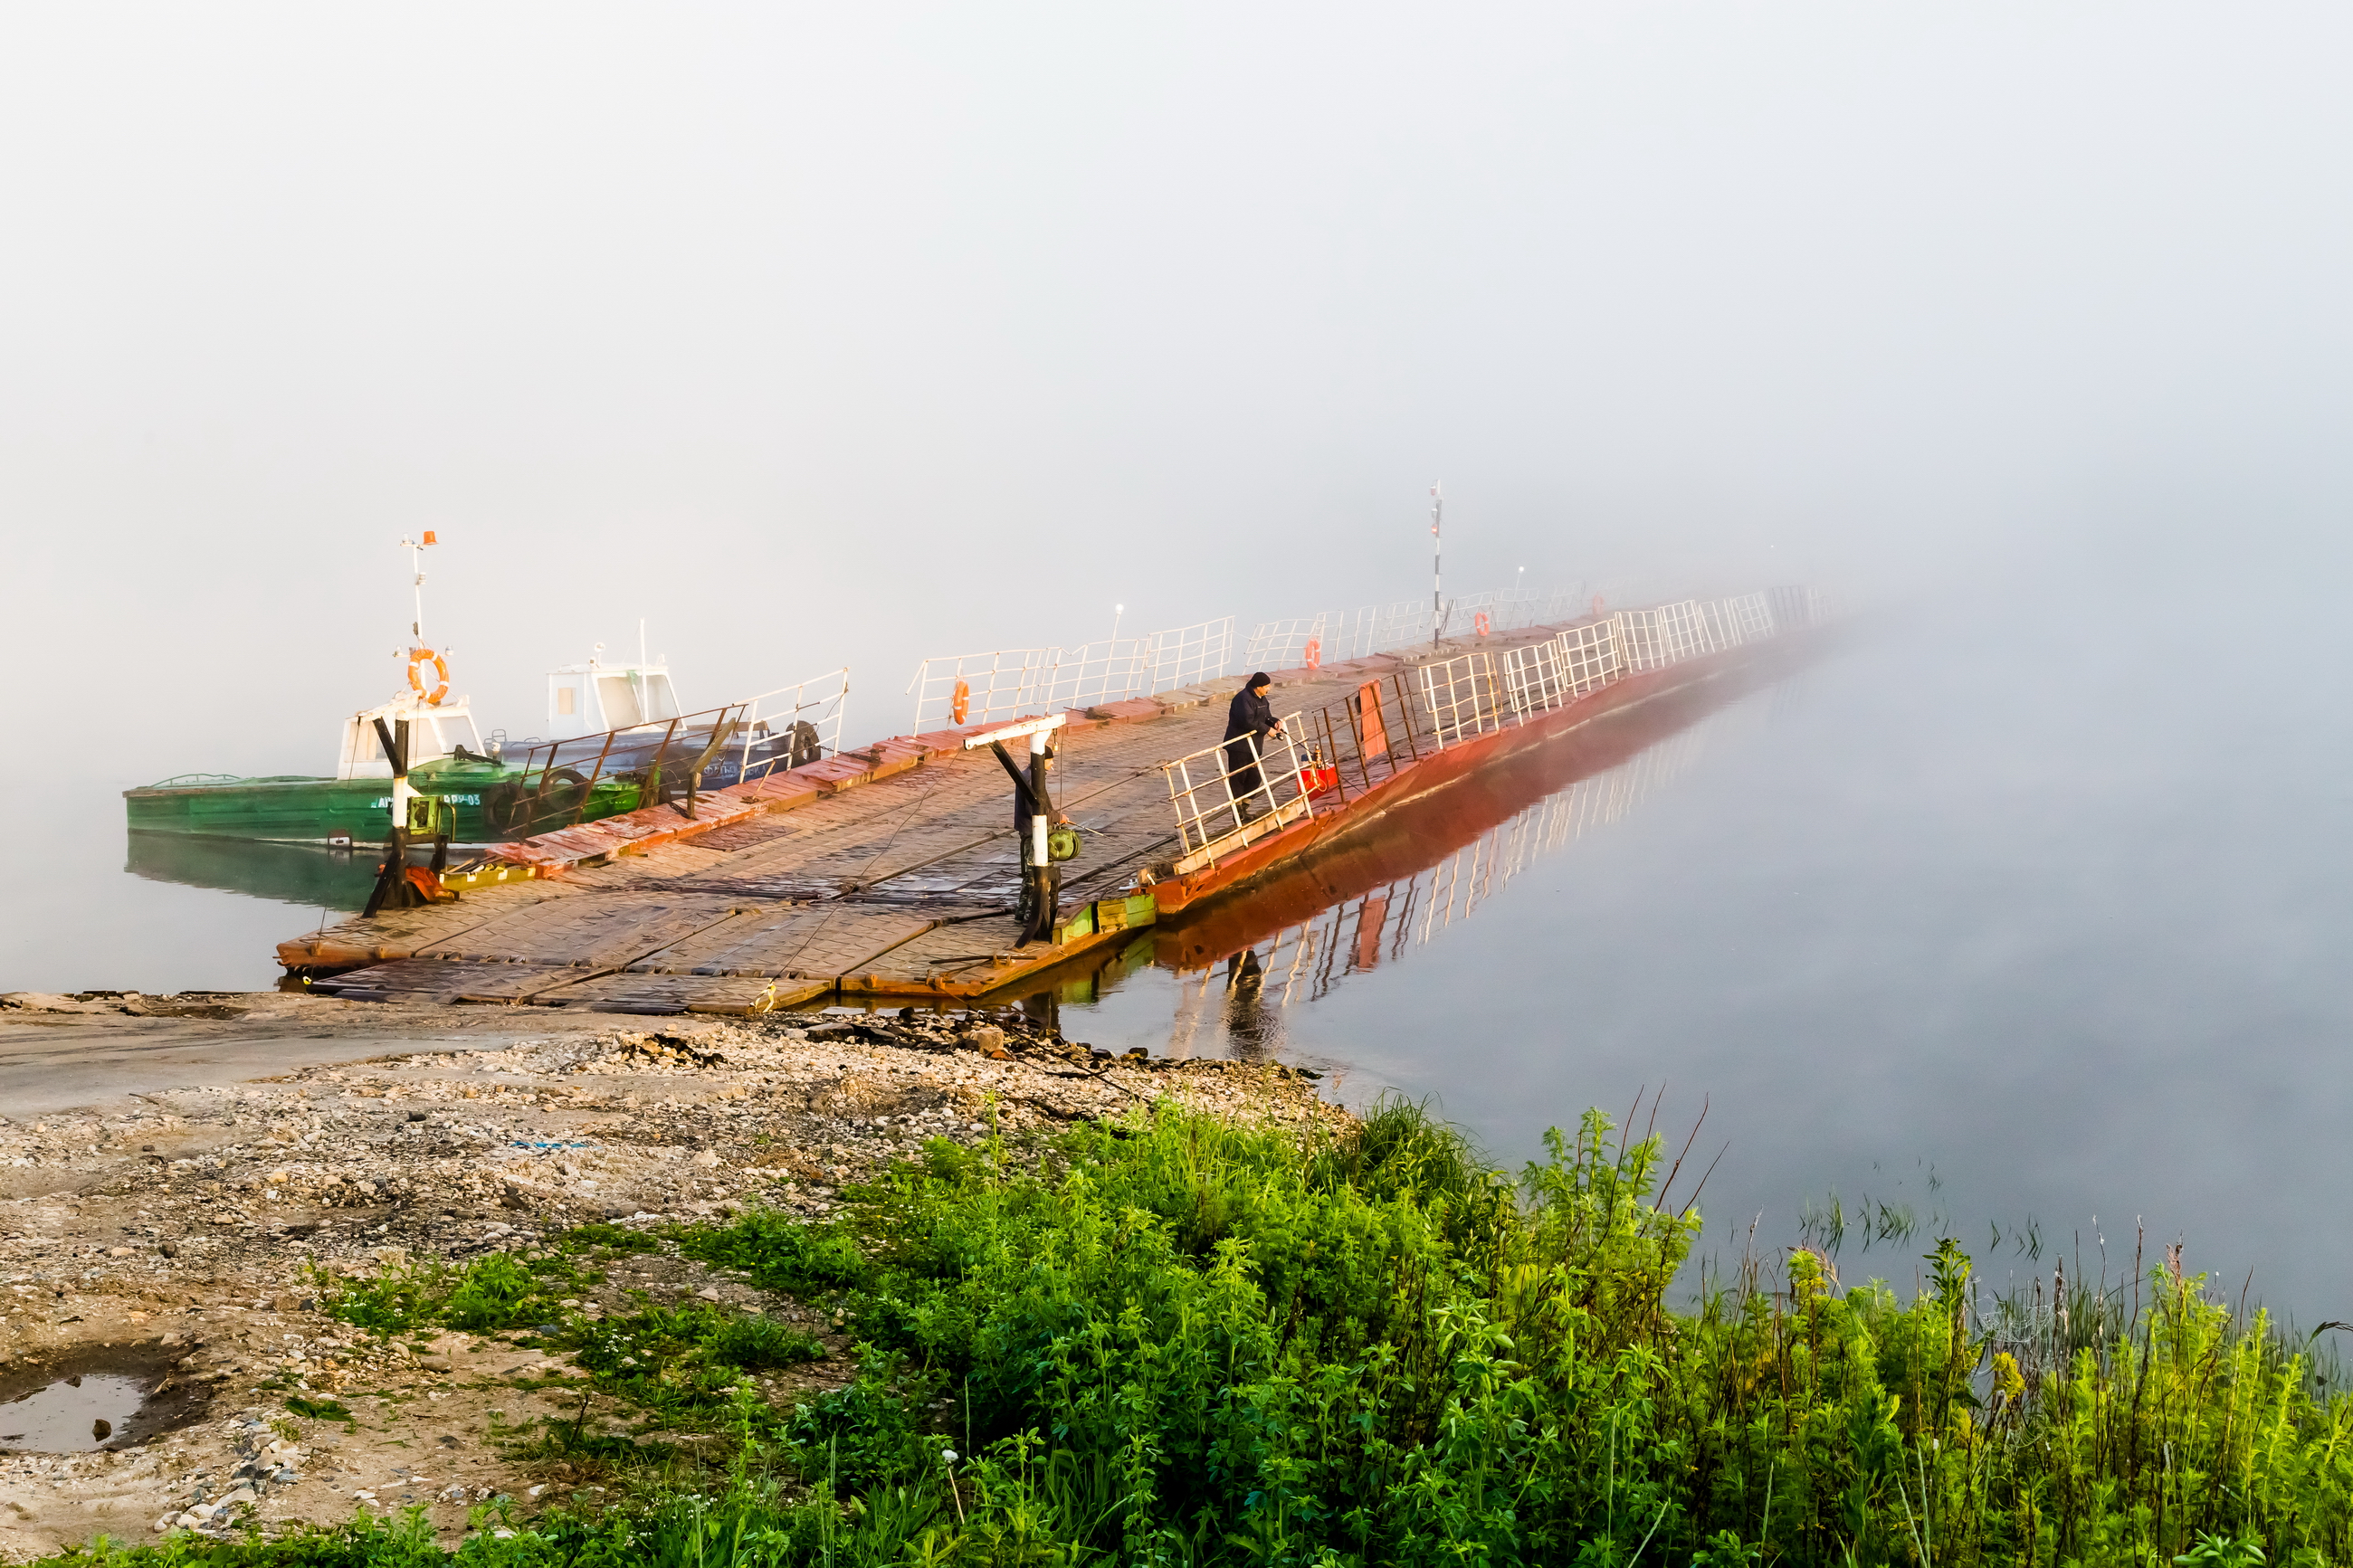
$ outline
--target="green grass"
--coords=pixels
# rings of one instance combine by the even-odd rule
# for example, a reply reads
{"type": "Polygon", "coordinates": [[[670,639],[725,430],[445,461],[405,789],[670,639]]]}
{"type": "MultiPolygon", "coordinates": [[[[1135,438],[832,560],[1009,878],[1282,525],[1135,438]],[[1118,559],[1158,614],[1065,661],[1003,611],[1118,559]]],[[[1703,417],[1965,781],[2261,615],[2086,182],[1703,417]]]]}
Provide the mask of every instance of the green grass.
{"type": "MultiPolygon", "coordinates": [[[[2276,1565],[2353,1563],[2353,1406],[2323,1394],[2300,1348],[2165,1266],[2120,1293],[2071,1289],[2064,1316],[1979,1290],[1968,1255],[1947,1239],[1923,1258],[1928,1287],[1908,1301],[1877,1282],[1840,1289],[1820,1254],[1795,1249],[1778,1269],[1749,1266],[1680,1309],[1669,1301],[1698,1218],[1661,1195],[1658,1143],[1623,1141],[1598,1112],[1514,1179],[1412,1107],[1386,1106],[1349,1140],[1248,1129],[1170,1108],[1063,1133],[1023,1165],[942,1147],[863,1191],[821,1226],[765,1214],[684,1236],[683,1249],[843,1312],[866,1347],[848,1385],[783,1409],[757,1394],[755,1373],[816,1348],[777,1321],[693,1305],[565,1330],[603,1390],[663,1423],[722,1435],[717,1460],[647,1456],[630,1504],[548,1519],[509,1541],[476,1536],[458,1554],[480,1564],[1018,1563],[1761,1565],[2276,1565]]],[[[423,1537],[370,1526],[272,1546],[139,1548],[136,1562],[396,1563],[445,1560],[423,1537]]],[[[458,1291],[434,1285],[416,1299],[442,1312],[458,1291]]]]}
{"type": "Polygon", "coordinates": [[[356,1417],[349,1409],[334,1399],[315,1400],[301,1396],[290,1396],[285,1402],[285,1407],[294,1415],[302,1417],[355,1425],[356,1417]]]}
{"type": "Polygon", "coordinates": [[[313,1276],[322,1310],[385,1339],[439,1327],[479,1331],[497,1331],[555,1321],[562,1316],[559,1299],[596,1280],[561,1255],[516,1256],[494,1251],[462,1268],[430,1259],[385,1270],[371,1278],[351,1279],[316,1270],[313,1276]]]}

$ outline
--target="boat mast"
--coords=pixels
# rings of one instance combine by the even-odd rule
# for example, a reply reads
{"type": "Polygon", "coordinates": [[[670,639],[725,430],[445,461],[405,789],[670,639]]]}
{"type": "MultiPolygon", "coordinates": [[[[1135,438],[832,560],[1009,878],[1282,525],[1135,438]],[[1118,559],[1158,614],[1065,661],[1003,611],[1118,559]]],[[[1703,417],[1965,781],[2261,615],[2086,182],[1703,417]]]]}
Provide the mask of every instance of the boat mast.
{"type": "Polygon", "coordinates": [[[422,633],[422,584],[426,581],[421,563],[422,549],[437,544],[435,531],[423,531],[421,541],[404,537],[399,542],[399,546],[410,550],[412,556],[414,617],[412,624],[412,647],[426,647],[422,633]]]}

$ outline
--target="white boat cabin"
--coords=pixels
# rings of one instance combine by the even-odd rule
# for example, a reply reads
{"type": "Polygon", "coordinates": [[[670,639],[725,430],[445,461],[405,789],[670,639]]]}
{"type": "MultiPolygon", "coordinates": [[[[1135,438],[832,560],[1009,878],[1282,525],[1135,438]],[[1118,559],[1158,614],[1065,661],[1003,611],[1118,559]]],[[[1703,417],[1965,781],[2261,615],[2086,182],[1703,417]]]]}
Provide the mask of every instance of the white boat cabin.
{"type": "Polygon", "coordinates": [[[547,736],[553,740],[565,740],[675,719],[682,715],[666,664],[607,665],[593,659],[586,663],[558,668],[548,675],[547,736]]]}
{"type": "Polygon", "coordinates": [[[404,719],[408,722],[408,761],[412,769],[454,755],[461,745],[476,757],[486,754],[482,740],[465,699],[447,699],[438,705],[429,705],[417,693],[406,692],[385,704],[353,715],[345,721],[335,777],[342,780],[392,777],[392,771],[373,722],[380,717],[388,727],[404,719]]]}

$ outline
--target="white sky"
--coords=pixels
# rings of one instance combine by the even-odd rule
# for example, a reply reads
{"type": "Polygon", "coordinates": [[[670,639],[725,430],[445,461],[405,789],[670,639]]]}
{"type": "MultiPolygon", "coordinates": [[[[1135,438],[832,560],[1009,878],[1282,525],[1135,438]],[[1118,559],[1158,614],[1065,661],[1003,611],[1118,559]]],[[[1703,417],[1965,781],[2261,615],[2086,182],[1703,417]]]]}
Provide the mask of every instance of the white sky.
{"type": "MultiPolygon", "coordinates": [[[[545,668],[632,641],[641,614],[697,705],[847,661],[858,671],[853,740],[905,728],[902,689],[921,654],[1105,635],[1117,600],[1133,631],[1231,612],[1249,622],[1427,593],[1426,487],[1448,486],[1450,586],[1600,579],[1704,589],[1820,576],[1871,588],[2183,552],[2309,574],[2333,566],[2345,491],[2349,12],[2322,6],[1659,5],[1633,6],[14,6],[0,14],[0,508],[12,640],[40,677],[8,747],[64,746],[67,776],[110,789],[182,771],[325,771],[340,714],[390,695],[407,617],[398,534],[439,531],[429,616],[485,723],[537,730],[545,668]]],[[[19,801],[60,775],[13,767],[4,789],[19,801]]]]}

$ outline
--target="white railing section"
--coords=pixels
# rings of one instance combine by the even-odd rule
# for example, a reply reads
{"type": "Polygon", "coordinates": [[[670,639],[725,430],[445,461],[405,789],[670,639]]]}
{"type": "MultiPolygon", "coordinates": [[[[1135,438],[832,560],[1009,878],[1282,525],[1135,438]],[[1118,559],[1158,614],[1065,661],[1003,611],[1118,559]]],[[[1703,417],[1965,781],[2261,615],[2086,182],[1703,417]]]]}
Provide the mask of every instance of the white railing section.
{"type": "Polygon", "coordinates": [[[928,658],[921,664],[908,689],[915,698],[914,725],[918,731],[943,724],[979,723],[1042,710],[1045,688],[1059,660],[1059,648],[1028,647],[928,658]]]}
{"type": "Polygon", "coordinates": [[[1664,648],[1664,663],[1672,664],[1717,650],[1716,645],[1710,640],[1707,616],[1697,600],[1687,600],[1660,606],[1654,613],[1664,648]]]}
{"type": "Polygon", "coordinates": [[[1658,611],[1651,609],[1619,611],[1610,617],[1620,657],[1620,668],[1626,673],[1639,673],[1664,667],[1672,660],[1667,654],[1658,624],[1658,611]]]}
{"type": "Polygon", "coordinates": [[[1566,696],[1574,699],[1603,686],[1625,671],[1617,616],[1572,627],[1556,637],[1556,642],[1561,651],[1561,667],[1566,696]]]}
{"type": "Polygon", "coordinates": [[[1495,595],[1491,613],[1493,630],[1499,631],[1521,630],[1535,626],[1552,625],[1577,618],[1586,612],[1588,598],[1581,584],[1567,589],[1539,590],[1495,595]]]}
{"type": "Polygon", "coordinates": [[[1229,616],[1190,626],[1152,633],[1145,637],[1149,682],[1145,694],[1154,694],[1220,678],[1230,672],[1235,619],[1229,616]]]}
{"type": "Polygon", "coordinates": [[[1493,654],[1482,649],[1419,667],[1424,701],[1440,748],[1503,726],[1504,709],[1493,654]]]}
{"type": "Polygon", "coordinates": [[[1504,689],[1514,714],[1523,715],[1549,709],[1558,703],[1567,691],[1561,638],[1556,638],[1505,650],[1502,657],[1504,689]]]}
{"type": "Polygon", "coordinates": [[[786,766],[796,766],[838,753],[845,719],[849,671],[847,667],[746,699],[738,721],[742,726],[743,743],[738,767],[739,777],[749,778],[786,766]],[[752,760],[752,750],[773,735],[790,739],[776,753],[755,764],[752,760]]]}
{"type": "Polygon", "coordinates": [[[1281,779],[1271,771],[1243,779],[1247,765],[1229,766],[1222,744],[1164,765],[1183,846],[1178,873],[1194,870],[1308,812],[1309,794],[1371,790],[1421,756],[1575,701],[1628,676],[1665,668],[1799,626],[1815,625],[1829,613],[1824,599],[1810,589],[1775,589],[1715,601],[1688,600],[1581,621],[1548,638],[1500,650],[1479,649],[1376,678],[1332,703],[1286,721],[1281,779]],[[1308,766],[1314,779],[1303,786],[1293,737],[1314,746],[1308,766]],[[1240,803],[1266,791],[1266,810],[1254,817],[1240,803]],[[1410,710],[1409,689],[1419,684],[1419,712],[1410,710]]]}
{"type": "Polygon", "coordinates": [[[1334,639],[1340,650],[1337,657],[1354,658],[1394,649],[1408,643],[1429,638],[1432,610],[1428,599],[1414,599],[1359,608],[1345,618],[1334,639]]]}
{"type": "Polygon", "coordinates": [[[1180,876],[1210,865],[1262,837],[1312,815],[1311,782],[1304,777],[1295,739],[1302,728],[1294,713],[1261,744],[1246,737],[1216,744],[1163,765],[1178,826],[1179,851],[1175,869],[1180,876]]]}
{"type": "Polygon", "coordinates": [[[1720,649],[1738,647],[1771,633],[1771,619],[1765,595],[1760,593],[1710,602],[1702,606],[1714,646],[1720,649]]]}
{"type": "Polygon", "coordinates": [[[1338,616],[1327,613],[1312,616],[1262,623],[1254,628],[1248,642],[1242,662],[1247,668],[1270,670],[1296,668],[1307,662],[1308,645],[1314,643],[1318,663],[1331,662],[1335,657],[1330,632],[1338,616]]]}
{"type": "Polygon", "coordinates": [[[915,698],[915,727],[976,723],[1127,700],[1222,677],[1231,663],[1233,617],[1228,617],[1127,638],[1112,638],[1078,646],[1016,648],[928,658],[921,664],[907,690],[915,698]]]}
{"type": "Polygon", "coordinates": [[[1029,710],[1049,712],[1125,700],[1143,692],[1148,681],[1152,658],[1148,637],[1106,639],[1082,646],[1051,649],[1051,663],[1039,695],[1039,707],[1029,710]]]}
{"type": "Polygon", "coordinates": [[[1441,634],[1451,638],[1481,635],[1478,629],[1482,616],[1485,616],[1488,636],[1502,628],[1498,616],[1504,595],[1495,590],[1467,595],[1447,601],[1441,634]]]}
{"type": "MultiPolygon", "coordinates": [[[[1479,615],[1487,614],[1490,635],[1572,620],[1584,614],[1590,600],[1584,584],[1567,589],[1482,592],[1462,595],[1444,601],[1439,608],[1440,636],[1451,637],[1475,636],[1479,615]]],[[[1428,597],[1361,607],[1350,613],[1326,616],[1327,633],[1323,637],[1324,663],[1429,644],[1432,637],[1433,605],[1428,597]]],[[[1272,626],[1303,623],[1269,623],[1272,626]]]]}
{"type": "Polygon", "coordinates": [[[1831,609],[1826,592],[1820,587],[1783,585],[1767,589],[1765,593],[1772,631],[1781,633],[1826,625],[1831,609]]]}

